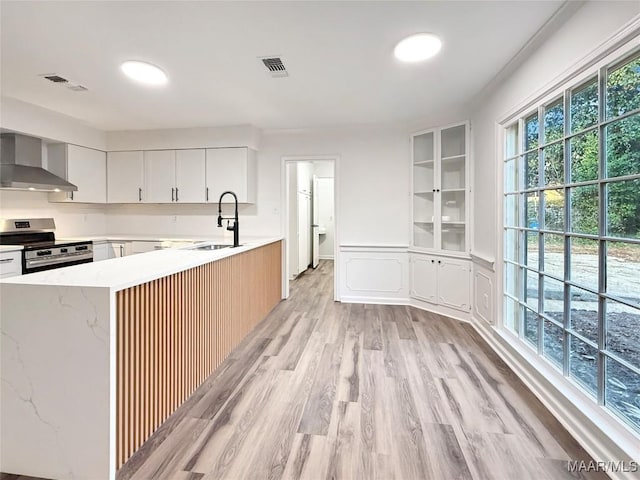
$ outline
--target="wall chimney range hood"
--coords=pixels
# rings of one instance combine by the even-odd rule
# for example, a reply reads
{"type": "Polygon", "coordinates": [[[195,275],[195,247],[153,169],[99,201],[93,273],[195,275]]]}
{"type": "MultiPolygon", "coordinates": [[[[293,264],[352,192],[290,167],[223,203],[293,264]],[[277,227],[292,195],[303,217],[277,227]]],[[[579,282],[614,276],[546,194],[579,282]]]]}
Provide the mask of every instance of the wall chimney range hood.
{"type": "Polygon", "coordinates": [[[43,168],[42,153],[42,139],[19,134],[9,133],[0,135],[1,148],[0,153],[0,188],[5,189],[22,190],[63,191],[67,192],[76,191],[78,187],[74,185],[43,168]]]}

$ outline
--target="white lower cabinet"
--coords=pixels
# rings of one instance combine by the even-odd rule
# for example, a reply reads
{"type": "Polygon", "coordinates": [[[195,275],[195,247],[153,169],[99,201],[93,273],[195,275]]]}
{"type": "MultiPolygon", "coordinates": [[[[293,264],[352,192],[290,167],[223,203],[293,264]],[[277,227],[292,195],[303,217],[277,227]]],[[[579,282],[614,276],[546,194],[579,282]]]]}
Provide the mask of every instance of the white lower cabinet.
{"type": "Polygon", "coordinates": [[[10,278],[8,277],[18,276],[22,274],[22,251],[14,251],[8,252],[0,253],[0,278],[10,278]]]}
{"type": "Polygon", "coordinates": [[[93,261],[96,262],[109,259],[121,257],[132,254],[133,253],[131,247],[132,242],[105,241],[105,242],[94,243],[93,250],[93,261]]]}
{"type": "Polygon", "coordinates": [[[113,258],[110,253],[111,249],[110,245],[106,242],[99,243],[93,243],[93,261],[96,262],[106,260],[110,258],[113,258]]]}
{"type": "Polygon", "coordinates": [[[417,253],[410,253],[410,292],[412,297],[421,300],[434,304],[439,305],[466,312],[470,312],[471,306],[470,296],[471,269],[469,260],[417,253]]]}

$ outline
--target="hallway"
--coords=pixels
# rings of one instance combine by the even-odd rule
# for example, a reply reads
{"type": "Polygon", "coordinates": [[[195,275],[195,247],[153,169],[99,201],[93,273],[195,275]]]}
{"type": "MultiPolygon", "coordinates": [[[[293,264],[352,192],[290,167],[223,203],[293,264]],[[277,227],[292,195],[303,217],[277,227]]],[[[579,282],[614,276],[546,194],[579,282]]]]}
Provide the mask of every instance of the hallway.
{"type": "Polygon", "coordinates": [[[307,271],[291,284],[291,298],[280,303],[207,380],[119,471],[118,479],[327,479],[458,479],[551,480],[567,478],[607,478],[603,474],[585,473],[578,477],[567,471],[567,460],[589,460],[589,456],[468,325],[416,309],[400,306],[345,304],[333,302],[333,261],[322,261],[318,269],[307,271]]]}

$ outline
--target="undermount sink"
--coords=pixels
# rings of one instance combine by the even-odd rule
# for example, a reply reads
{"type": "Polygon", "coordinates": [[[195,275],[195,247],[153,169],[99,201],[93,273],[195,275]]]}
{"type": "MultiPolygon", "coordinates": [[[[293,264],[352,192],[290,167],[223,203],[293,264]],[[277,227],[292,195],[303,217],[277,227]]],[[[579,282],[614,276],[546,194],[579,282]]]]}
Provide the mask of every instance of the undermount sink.
{"type": "Polygon", "coordinates": [[[192,248],[195,250],[217,250],[219,249],[231,247],[231,245],[227,244],[208,244],[206,245],[199,246],[192,248]]]}

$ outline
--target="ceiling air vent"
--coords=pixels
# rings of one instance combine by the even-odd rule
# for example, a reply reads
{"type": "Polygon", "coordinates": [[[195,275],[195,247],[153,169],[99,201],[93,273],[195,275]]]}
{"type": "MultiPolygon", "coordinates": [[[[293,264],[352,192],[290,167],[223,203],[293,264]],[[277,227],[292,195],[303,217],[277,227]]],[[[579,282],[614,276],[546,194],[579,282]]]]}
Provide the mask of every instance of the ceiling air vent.
{"type": "Polygon", "coordinates": [[[264,57],[260,59],[270,73],[272,77],[287,77],[288,73],[283,63],[281,58],[277,57],[264,57]]]}
{"type": "Polygon", "coordinates": [[[58,75],[54,74],[47,74],[42,76],[44,77],[44,78],[54,83],[68,83],[68,80],[58,75]]]}
{"type": "Polygon", "coordinates": [[[67,88],[73,91],[79,92],[88,90],[87,88],[81,85],[69,84],[67,88]]]}
{"type": "Polygon", "coordinates": [[[67,86],[66,87],[71,90],[77,92],[87,91],[88,88],[76,83],[72,82],[65,78],[57,74],[53,73],[47,73],[45,74],[40,74],[39,76],[55,84],[67,86]]]}

